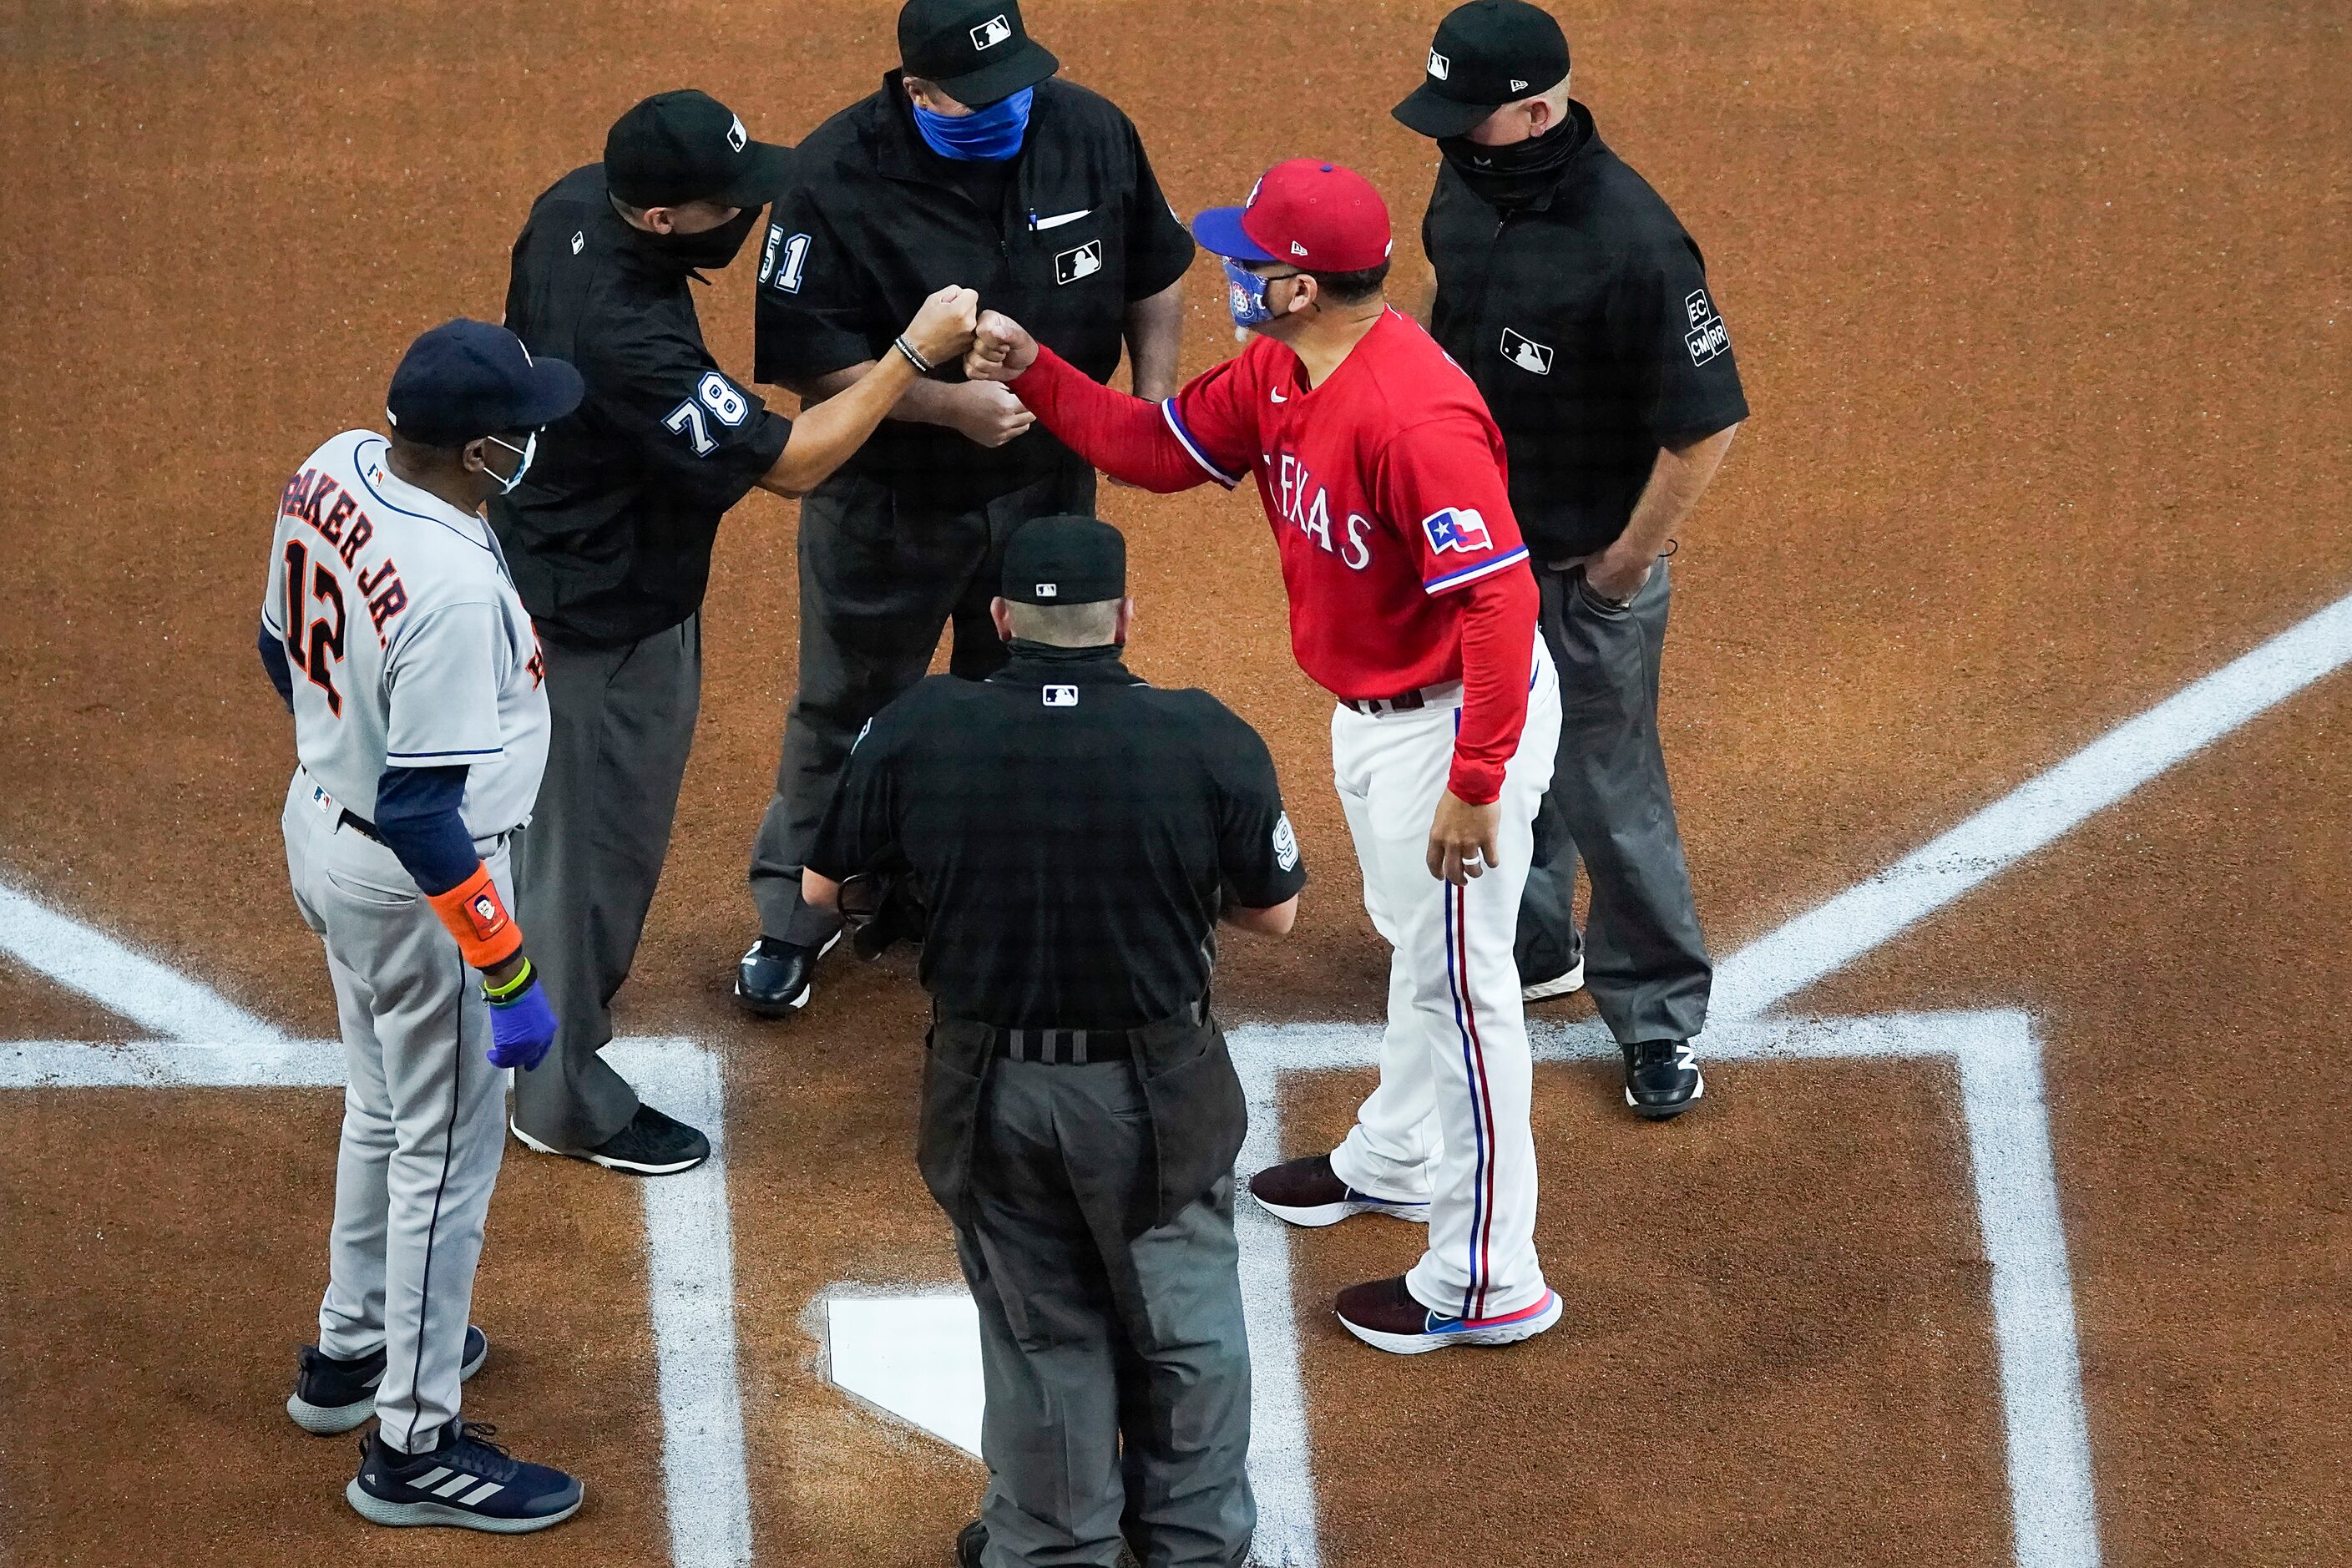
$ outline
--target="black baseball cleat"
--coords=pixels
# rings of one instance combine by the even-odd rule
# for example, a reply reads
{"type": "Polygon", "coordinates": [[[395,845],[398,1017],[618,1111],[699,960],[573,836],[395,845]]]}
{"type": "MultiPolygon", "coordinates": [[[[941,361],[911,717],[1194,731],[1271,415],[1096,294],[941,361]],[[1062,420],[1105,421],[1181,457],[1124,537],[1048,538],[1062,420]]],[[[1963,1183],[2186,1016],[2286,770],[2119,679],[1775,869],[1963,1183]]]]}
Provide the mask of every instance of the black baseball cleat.
{"type": "MultiPolygon", "coordinates": [[[[341,1434],[357,1427],[374,1415],[376,1392],[385,1369],[386,1354],[381,1348],[368,1356],[344,1361],[327,1356],[314,1345],[299,1350],[297,1384],[285,1405],[290,1417],[306,1431],[323,1436],[341,1434]]],[[[471,1378],[484,1363],[489,1350],[486,1335],[478,1327],[467,1325],[460,1370],[461,1382],[471,1378]]]]}
{"type": "MultiPolygon", "coordinates": [[[[983,1521],[975,1520],[963,1527],[956,1539],[954,1550],[957,1568],[981,1568],[990,1535],[983,1521]]],[[[1139,1560],[1131,1545],[1122,1544],[1117,1562],[1118,1568],[1139,1568],[1139,1560]]]]}
{"type": "Polygon", "coordinates": [[[818,960],[841,939],[838,930],[820,944],[796,944],[761,935],[740,960],[733,994],[747,1011],[761,1017],[787,1017],[806,1005],[813,994],[813,973],[818,960]]]}
{"type": "Polygon", "coordinates": [[[711,1149],[706,1135],[641,1101],[630,1121],[610,1138],[593,1148],[575,1151],[557,1148],[523,1131],[518,1123],[510,1121],[510,1130],[518,1140],[532,1151],[582,1160],[611,1170],[644,1175],[659,1175],[682,1173],[707,1161],[711,1149]]]}
{"type": "Polygon", "coordinates": [[[1665,1038],[1622,1045],[1625,1072],[1625,1104],[1645,1120],[1663,1121],[1677,1116],[1704,1096],[1705,1081],[1689,1042],[1665,1038]]]}
{"type": "Polygon", "coordinates": [[[581,1506],[583,1488],[576,1479],[552,1468],[515,1460],[492,1440],[494,1426],[460,1421],[444,1428],[435,1449],[412,1456],[384,1447],[378,1433],[361,1440],[361,1468],[345,1490],[350,1506],[373,1523],[389,1526],[452,1526],[509,1535],[546,1529],[571,1517],[581,1506]]]}

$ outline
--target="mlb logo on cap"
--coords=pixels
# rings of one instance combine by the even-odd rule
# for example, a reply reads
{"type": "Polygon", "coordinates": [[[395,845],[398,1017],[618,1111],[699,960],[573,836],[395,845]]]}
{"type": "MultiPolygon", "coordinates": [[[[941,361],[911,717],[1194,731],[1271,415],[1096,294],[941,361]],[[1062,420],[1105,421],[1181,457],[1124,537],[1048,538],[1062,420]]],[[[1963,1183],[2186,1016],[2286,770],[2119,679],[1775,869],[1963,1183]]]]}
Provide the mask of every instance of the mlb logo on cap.
{"type": "Polygon", "coordinates": [[[983,50],[1003,42],[1012,37],[1012,29],[1007,16],[1000,14],[972,28],[970,33],[975,50],[983,50]]]}
{"type": "Polygon", "coordinates": [[[1490,547],[1490,536],[1481,513],[1474,509],[1446,508],[1423,520],[1423,525],[1433,552],[1457,551],[1467,553],[1485,550],[1490,547]]]}

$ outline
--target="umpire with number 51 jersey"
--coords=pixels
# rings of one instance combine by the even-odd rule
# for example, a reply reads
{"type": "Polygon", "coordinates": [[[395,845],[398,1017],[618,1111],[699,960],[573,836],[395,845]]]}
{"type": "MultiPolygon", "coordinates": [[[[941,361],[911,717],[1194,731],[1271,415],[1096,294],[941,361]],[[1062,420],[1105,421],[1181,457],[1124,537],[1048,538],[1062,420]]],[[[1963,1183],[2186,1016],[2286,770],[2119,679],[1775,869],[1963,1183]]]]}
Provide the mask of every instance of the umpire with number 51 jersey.
{"type": "MultiPolygon", "coordinates": [[[[1174,391],[1181,309],[1176,288],[1194,255],[1191,237],[1168,207],[1133,123],[1105,98],[1055,78],[1056,58],[1028,36],[1015,0],[908,0],[898,19],[900,68],[887,72],[878,91],[830,118],[802,143],[803,178],[777,205],[761,262],[755,359],[757,378],[821,400],[889,349],[907,306],[949,280],[977,289],[982,305],[1014,316],[1089,376],[1108,381],[1127,348],[1135,393],[1155,400],[1174,391]]],[[[925,674],[947,623],[954,626],[951,674],[983,679],[1005,659],[988,614],[1006,540],[1029,519],[1092,510],[1096,476],[999,384],[966,381],[958,363],[919,382],[860,452],[803,505],[799,539],[799,668],[772,796],[749,868],[760,937],[740,963],[735,995],[753,1014],[787,1017],[808,1002],[814,963],[840,930],[833,913],[808,909],[798,894],[807,848],[860,727],[925,674]]]]}
{"type": "Polygon", "coordinates": [[[1515,952],[1529,1002],[1589,985],[1598,1012],[1622,1046],[1627,1106],[1651,1121],[1678,1115],[1704,1092],[1688,1041],[1705,1026],[1711,977],[1658,738],[1659,667],[1669,608],[1669,538],[1696,505],[1748,410],[1726,327],[1710,293],[1699,249],[1656,192],[1602,142],[1589,110],[1570,98],[1569,44],[1553,16],[1523,0],[1470,0],[1440,22],[1420,88],[1395,108],[1396,119],[1435,141],[1444,157],[1423,228],[1435,278],[1432,334],[1475,380],[1507,441],[1511,503],[1538,568],[1541,628],[1559,673],[1563,713],[1557,765],[1541,811],[1515,952]],[[1580,950],[1571,899],[1580,850],[1593,888],[1589,941],[1580,950]]]}

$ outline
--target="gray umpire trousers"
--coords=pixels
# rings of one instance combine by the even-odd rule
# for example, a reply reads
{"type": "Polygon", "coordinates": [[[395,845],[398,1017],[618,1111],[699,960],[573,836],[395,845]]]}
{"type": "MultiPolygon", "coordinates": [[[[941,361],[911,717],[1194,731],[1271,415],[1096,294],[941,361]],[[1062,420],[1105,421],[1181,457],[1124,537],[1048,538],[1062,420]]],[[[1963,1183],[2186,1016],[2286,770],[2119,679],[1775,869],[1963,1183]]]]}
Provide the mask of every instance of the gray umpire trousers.
{"type": "MultiPolygon", "coordinates": [[[[282,818],[289,876],[300,916],[323,942],[336,999],[347,1077],[330,1247],[330,1279],[319,1314],[320,1350],[341,1360],[386,1353],[375,1405],[384,1442],[404,1453],[428,1450],[460,1411],[463,1350],[487,1214],[504,1147],[507,1073],[488,1063],[489,1019],[478,981],[451,936],[390,849],[340,823],[341,806],[318,796],[307,773],[298,772],[282,818]]],[[[513,899],[507,849],[493,847],[485,861],[503,897],[513,899]]]]}
{"type": "Polygon", "coordinates": [[[786,721],[773,795],[755,839],[749,879],[763,936],[810,946],[824,942],[840,927],[835,912],[808,909],[800,898],[801,868],[852,747],[865,724],[892,700],[924,677],[946,626],[955,628],[950,672],[969,679],[985,679],[1007,658],[990,616],[1006,543],[1020,525],[1039,517],[1093,510],[1096,485],[1093,470],[1073,458],[1047,477],[971,510],[949,512],[909,506],[887,485],[859,474],[835,474],[803,500],[797,545],[800,613],[798,686],[786,721]]]}
{"type": "Polygon", "coordinates": [[[517,839],[518,921],[560,1026],[550,1053],[536,1070],[517,1075],[513,1111],[517,1127],[542,1143],[574,1152],[600,1145],[630,1121],[639,1104],[634,1089],[599,1054],[613,1037],[611,1002],[628,975],[666,856],[698,710],[702,653],[698,616],[634,644],[611,649],[580,648],[545,640],[542,646],[551,729],[545,773],[530,822],[517,839]]]}
{"type": "Polygon", "coordinates": [[[991,1479],[981,1513],[990,1531],[985,1568],[1113,1568],[1125,1538],[1146,1568],[1236,1568],[1246,1560],[1256,1512],[1244,1471],[1250,1428],[1250,1382],[1229,1176],[1165,1225],[1129,1237],[1127,1218],[1153,1196],[1152,1123],[1131,1062],[1072,1066],[998,1060],[991,1068],[979,1114],[971,1176],[974,1222],[957,1230],[958,1257],[979,1309],[985,1396],[982,1445],[991,1479]]]}
{"type": "Polygon", "coordinates": [[[1713,970],[1698,921],[1658,732],[1659,673],[1671,600],[1669,563],[1662,556],[1628,607],[1609,606],[1585,587],[1582,569],[1538,568],[1541,629],[1559,670],[1562,711],[1559,752],[1550,787],[1537,817],[1535,851],[1522,900],[1515,950],[1522,977],[1533,984],[1570,968],[1579,951],[1572,900],[1580,852],[1592,888],[1589,929],[1582,935],[1587,988],[1601,1017],[1621,1043],[1692,1037],[1705,1027],[1713,970]]]}

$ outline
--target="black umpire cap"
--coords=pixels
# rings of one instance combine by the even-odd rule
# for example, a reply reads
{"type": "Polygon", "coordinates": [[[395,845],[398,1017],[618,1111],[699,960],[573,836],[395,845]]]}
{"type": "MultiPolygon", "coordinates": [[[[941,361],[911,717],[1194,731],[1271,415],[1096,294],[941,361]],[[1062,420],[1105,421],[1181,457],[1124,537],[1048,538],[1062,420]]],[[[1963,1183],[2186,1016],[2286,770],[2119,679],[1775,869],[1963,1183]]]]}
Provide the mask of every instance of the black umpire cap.
{"type": "Polygon", "coordinates": [[[1109,523],[1086,515],[1060,515],[1036,519],[1019,528],[1007,545],[1000,587],[1001,596],[1010,602],[1037,605],[1084,605],[1123,599],[1126,595],[1126,552],[1123,534],[1109,523]]]}
{"type": "Polygon", "coordinates": [[[537,429],[574,411],[583,395],[583,379],[572,365],[560,359],[532,356],[518,337],[506,328],[461,318],[426,331],[414,342],[394,372],[387,396],[387,416],[402,437],[430,447],[451,448],[498,433],[537,429]]]}
{"type": "Polygon", "coordinates": [[[1427,137],[1444,138],[1465,134],[1503,106],[1550,89],[1570,74],[1570,48],[1559,25],[1549,13],[1523,0],[1472,0],[1450,12],[1439,24],[1429,55],[1424,83],[1392,110],[1394,119],[1427,137]]]}
{"type": "Polygon", "coordinates": [[[680,89],[647,97],[622,115],[608,131],[604,161],[608,189],[622,202],[640,209],[708,200],[736,208],[757,208],[782,195],[792,174],[792,154],[786,146],[751,141],[740,117],[705,92],[680,89]]]}
{"type": "Polygon", "coordinates": [[[1016,0],[908,0],[898,16],[898,34],[901,63],[908,74],[930,81],[968,108],[983,108],[1052,77],[1058,69],[1058,58],[1028,37],[1016,0]]]}

